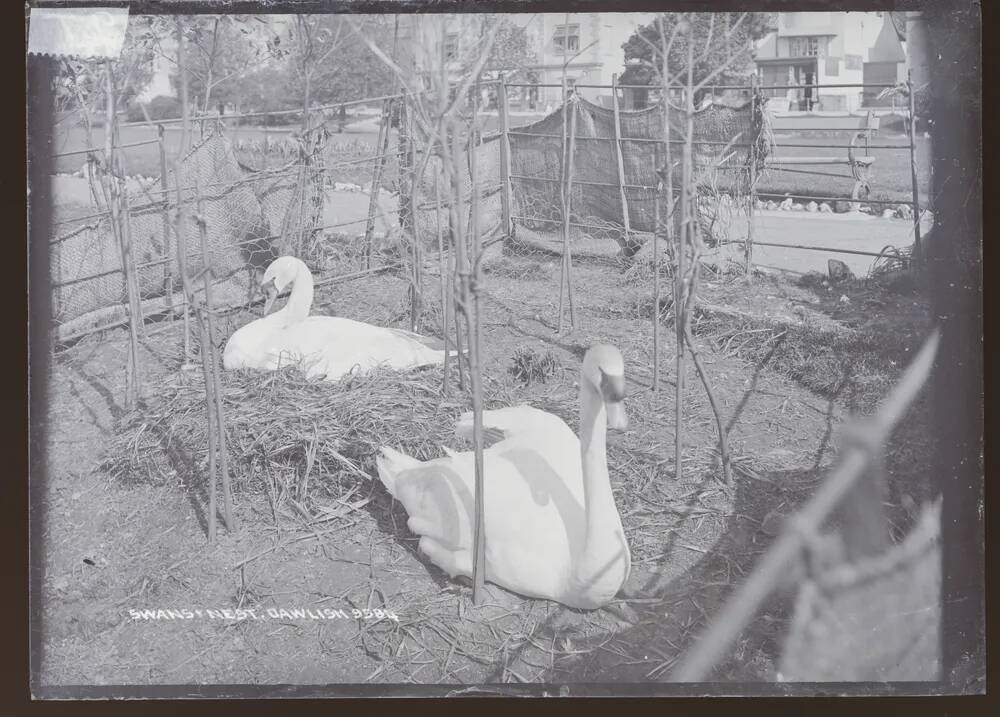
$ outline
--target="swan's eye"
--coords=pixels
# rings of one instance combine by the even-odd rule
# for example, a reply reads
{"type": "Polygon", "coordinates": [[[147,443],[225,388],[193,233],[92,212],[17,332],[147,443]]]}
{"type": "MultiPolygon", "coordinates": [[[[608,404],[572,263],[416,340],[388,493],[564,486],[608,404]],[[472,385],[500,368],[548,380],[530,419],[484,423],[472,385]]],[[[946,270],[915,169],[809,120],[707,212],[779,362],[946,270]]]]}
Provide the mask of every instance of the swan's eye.
{"type": "Polygon", "coordinates": [[[612,375],[605,373],[601,368],[601,383],[600,388],[605,401],[612,402],[619,402],[625,400],[625,383],[623,375],[612,375]]]}

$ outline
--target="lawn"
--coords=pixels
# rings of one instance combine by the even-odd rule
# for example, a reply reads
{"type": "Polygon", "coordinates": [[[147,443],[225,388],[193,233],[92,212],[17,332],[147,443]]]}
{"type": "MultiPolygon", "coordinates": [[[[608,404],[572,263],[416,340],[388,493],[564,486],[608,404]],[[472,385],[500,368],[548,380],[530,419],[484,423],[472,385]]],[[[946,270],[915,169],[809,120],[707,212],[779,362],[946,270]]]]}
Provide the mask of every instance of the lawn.
{"type": "MultiPolygon", "coordinates": [[[[866,152],[862,149],[858,154],[875,157],[871,175],[871,200],[912,201],[912,186],[908,137],[898,135],[877,135],[869,142],[873,148],[866,152]]],[[[849,197],[854,183],[848,166],[791,167],[796,170],[804,170],[844,175],[840,178],[795,173],[775,167],[769,167],[759,181],[758,192],[763,195],[792,193],[835,198],[849,197]]],[[[851,133],[833,134],[822,138],[805,134],[782,134],[775,136],[774,157],[797,157],[806,156],[846,158],[851,133]],[[838,148],[829,148],[822,145],[834,146],[838,148]]],[[[927,202],[930,175],[930,139],[918,136],[917,149],[917,170],[921,201],[927,202]]]]}

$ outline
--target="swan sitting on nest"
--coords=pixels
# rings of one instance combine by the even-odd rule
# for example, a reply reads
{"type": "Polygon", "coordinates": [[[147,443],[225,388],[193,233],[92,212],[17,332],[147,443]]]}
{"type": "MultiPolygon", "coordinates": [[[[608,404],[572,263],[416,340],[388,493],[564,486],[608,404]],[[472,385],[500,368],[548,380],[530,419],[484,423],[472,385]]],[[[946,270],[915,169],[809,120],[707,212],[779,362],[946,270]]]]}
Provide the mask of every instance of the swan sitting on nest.
{"type": "MultiPolygon", "coordinates": [[[[554,600],[574,608],[597,609],[612,600],[630,575],[630,552],[611,490],[606,455],[606,428],[625,429],[623,358],[614,346],[597,345],[585,353],[580,384],[580,440],[559,417],[527,405],[483,412],[484,427],[503,434],[503,439],[484,451],[486,580],[525,596],[554,600]]],[[[419,546],[432,562],[452,576],[472,574],[473,546],[474,453],[447,450],[448,457],[422,462],[385,446],[377,462],[379,479],[409,513],[408,528],[421,536],[419,546]]],[[[472,414],[465,413],[455,429],[459,435],[472,436],[472,414]]]]}
{"type": "Polygon", "coordinates": [[[357,369],[363,372],[378,366],[404,369],[444,362],[445,351],[431,348],[423,343],[426,339],[412,332],[376,326],[340,317],[309,316],[314,290],[312,275],[305,263],[295,257],[285,256],[277,259],[267,267],[260,284],[267,295],[264,316],[238,329],[227,342],[223,356],[223,365],[228,370],[245,368],[261,370],[276,370],[281,367],[300,362],[308,377],[324,376],[327,381],[336,381],[357,369]],[[277,296],[290,284],[292,288],[290,298],[281,310],[268,314],[277,296]]]}

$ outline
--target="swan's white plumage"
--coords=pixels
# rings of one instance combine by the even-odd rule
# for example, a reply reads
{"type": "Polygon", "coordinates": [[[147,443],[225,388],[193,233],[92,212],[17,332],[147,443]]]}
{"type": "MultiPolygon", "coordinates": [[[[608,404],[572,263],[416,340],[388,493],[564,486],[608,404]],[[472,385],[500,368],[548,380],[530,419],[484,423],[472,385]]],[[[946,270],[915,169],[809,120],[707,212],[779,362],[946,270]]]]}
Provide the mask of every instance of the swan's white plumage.
{"type": "MultiPolygon", "coordinates": [[[[585,479],[580,440],[561,418],[527,405],[483,412],[484,427],[504,436],[484,452],[486,555],[486,579],[522,595],[555,600],[570,606],[591,609],[611,601],[626,579],[630,569],[629,550],[607,478],[603,438],[604,404],[594,410],[600,436],[599,446],[590,460],[604,461],[604,472],[585,479]]],[[[447,457],[422,462],[385,447],[377,461],[379,477],[389,492],[402,503],[409,516],[408,527],[420,536],[420,548],[436,564],[450,574],[471,576],[473,544],[474,453],[447,451],[447,457]]],[[[463,414],[456,426],[458,436],[471,436],[472,414],[463,414]]]]}
{"type": "Polygon", "coordinates": [[[308,376],[335,381],[352,372],[364,372],[379,366],[404,369],[443,362],[446,352],[424,345],[422,336],[406,331],[376,326],[340,317],[307,316],[312,302],[312,276],[304,263],[292,257],[281,257],[270,265],[264,275],[264,283],[274,282],[274,290],[278,291],[292,283],[292,295],[284,309],[243,326],[231,336],[224,351],[223,362],[227,370],[244,368],[271,371],[292,364],[299,364],[308,376]]]}

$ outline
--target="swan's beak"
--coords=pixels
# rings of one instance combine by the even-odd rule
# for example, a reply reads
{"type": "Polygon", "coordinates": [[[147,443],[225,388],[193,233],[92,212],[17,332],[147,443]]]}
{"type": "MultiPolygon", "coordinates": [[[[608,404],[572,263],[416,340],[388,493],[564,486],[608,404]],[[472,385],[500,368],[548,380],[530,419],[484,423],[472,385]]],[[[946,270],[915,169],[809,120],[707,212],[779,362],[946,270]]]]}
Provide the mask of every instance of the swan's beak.
{"type": "Polygon", "coordinates": [[[607,415],[608,427],[617,430],[623,430],[627,428],[628,422],[624,406],[625,390],[625,383],[623,375],[608,374],[601,371],[601,392],[604,399],[607,415]]]}
{"type": "Polygon", "coordinates": [[[607,424],[610,429],[619,430],[625,430],[628,426],[628,420],[624,405],[624,401],[619,401],[615,402],[606,402],[607,424]]]}
{"type": "Polygon", "coordinates": [[[261,289],[265,292],[266,300],[263,309],[263,315],[268,315],[278,296],[278,292],[272,281],[270,282],[261,289]]]}

